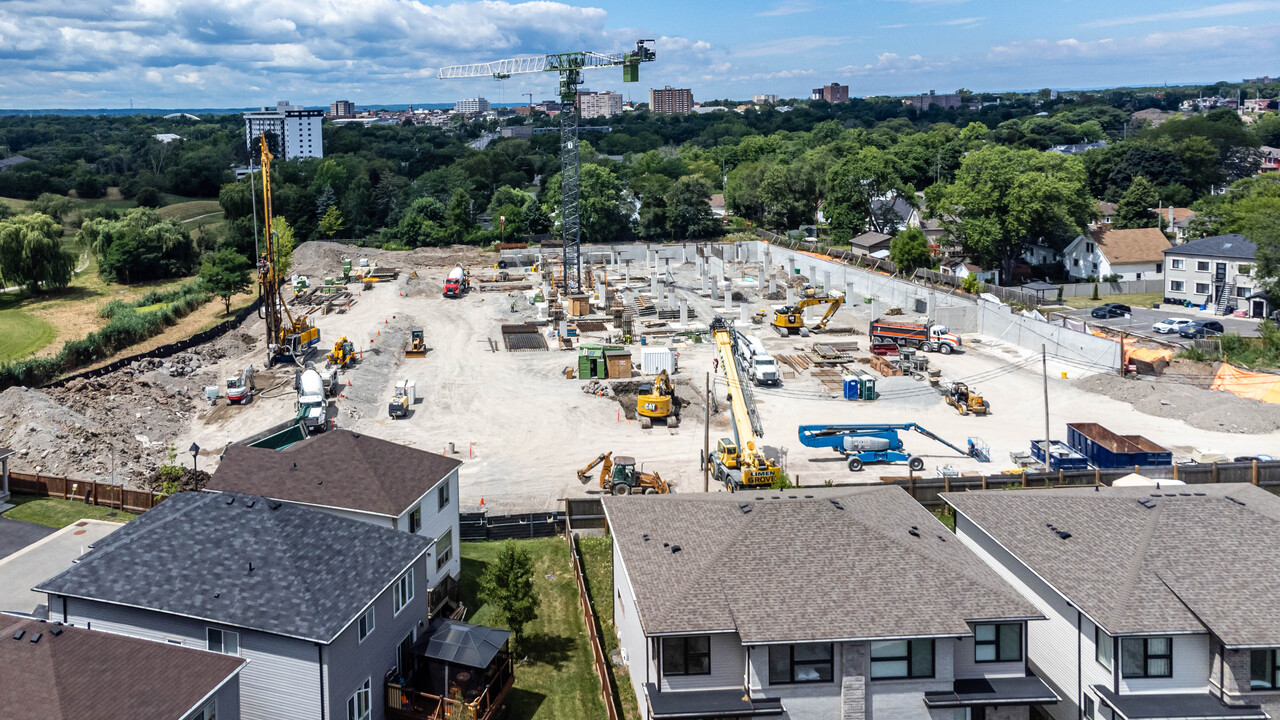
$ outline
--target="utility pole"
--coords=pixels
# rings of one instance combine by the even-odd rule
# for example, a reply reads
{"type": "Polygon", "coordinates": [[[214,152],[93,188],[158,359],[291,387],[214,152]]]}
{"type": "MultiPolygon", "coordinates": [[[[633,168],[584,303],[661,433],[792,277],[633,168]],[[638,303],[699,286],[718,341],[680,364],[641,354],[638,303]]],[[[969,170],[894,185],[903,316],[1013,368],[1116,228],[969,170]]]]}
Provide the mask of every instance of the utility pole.
{"type": "Polygon", "coordinates": [[[703,456],[704,492],[709,492],[709,469],[711,461],[709,453],[709,425],[711,394],[710,377],[709,370],[706,374],[706,392],[704,406],[704,451],[703,456]]]}
{"type": "Polygon", "coordinates": [[[1122,379],[1125,375],[1125,367],[1126,363],[1125,356],[1125,351],[1126,331],[1122,330],[1120,340],[1120,358],[1119,369],[1118,373],[1122,379]]]}
{"type": "Polygon", "coordinates": [[[1047,354],[1046,345],[1042,343],[1042,361],[1043,383],[1045,418],[1045,439],[1043,449],[1045,458],[1044,463],[1045,473],[1050,472],[1050,450],[1051,446],[1050,435],[1049,403],[1047,365],[1047,354]]]}

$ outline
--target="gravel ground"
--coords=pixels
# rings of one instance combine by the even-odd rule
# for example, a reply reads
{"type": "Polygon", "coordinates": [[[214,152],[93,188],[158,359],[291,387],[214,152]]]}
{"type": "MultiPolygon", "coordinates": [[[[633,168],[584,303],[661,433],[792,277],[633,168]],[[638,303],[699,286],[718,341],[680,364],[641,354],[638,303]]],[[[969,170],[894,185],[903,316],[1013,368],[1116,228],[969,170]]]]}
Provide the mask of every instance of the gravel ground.
{"type": "Polygon", "coordinates": [[[1264,403],[1222,392],[1195,387],[1175,377],[1166,376],[1152,379],[1127,379],[1108,374],[1087,377],[1073,382],[1076,388],[1103,395],[1131,404],[1135,410],[1152,416],[1182,420],[1196,429],[1249,434],[1271,433],[1280,430],[1280,405],[1264,403]]]}

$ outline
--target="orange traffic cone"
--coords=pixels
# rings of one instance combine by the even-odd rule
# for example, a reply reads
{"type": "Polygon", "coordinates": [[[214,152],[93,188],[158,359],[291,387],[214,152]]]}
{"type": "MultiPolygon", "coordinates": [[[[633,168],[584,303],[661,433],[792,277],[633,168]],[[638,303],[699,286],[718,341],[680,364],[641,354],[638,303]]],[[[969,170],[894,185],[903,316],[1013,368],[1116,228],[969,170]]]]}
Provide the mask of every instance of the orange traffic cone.
{"type": "Polygon", "coordinates": [[[484,501],[483,497],[481,497],[480,502],[480,506],[484,506],[484,501]]]}

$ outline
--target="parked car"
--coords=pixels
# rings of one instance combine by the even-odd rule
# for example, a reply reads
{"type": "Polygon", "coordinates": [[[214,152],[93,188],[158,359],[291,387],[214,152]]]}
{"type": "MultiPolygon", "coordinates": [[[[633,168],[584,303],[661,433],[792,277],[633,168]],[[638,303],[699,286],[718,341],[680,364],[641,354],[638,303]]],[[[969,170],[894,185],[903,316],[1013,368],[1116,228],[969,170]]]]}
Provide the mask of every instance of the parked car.
{"type": "Polygon", "coordinates": [[[1262,454],[1252,456],[1239,456],[1234,458],[1234,462],[1251,462],[1255,461],[1262,462],[1272,462],[1276,460],[1273,456],[1262,454]]]}
{"type": "Polygon", "coordinates": [[[1209,337],[1223,334],[1224,328],[1220,322],[1216,321],[1201,321],[1197,320],[1184,327],[1178,334],[1183,338],[1192,339],[1209,337]]]}
{"type": "Polygon", "coordinates": [[[1104,319],[1123,317],[1132,313],[1130,306],[1119,303],[1107,303],[1092,310],[1091,314],[1093,318],[1104,319]]]}
{"type": "Polygon", "coordinates": [[[1176,334],[1194,321],[1186,318],[1167,318],[1155,323],[1152,328],[1154,332],[1164,334],[1176,334]]]}

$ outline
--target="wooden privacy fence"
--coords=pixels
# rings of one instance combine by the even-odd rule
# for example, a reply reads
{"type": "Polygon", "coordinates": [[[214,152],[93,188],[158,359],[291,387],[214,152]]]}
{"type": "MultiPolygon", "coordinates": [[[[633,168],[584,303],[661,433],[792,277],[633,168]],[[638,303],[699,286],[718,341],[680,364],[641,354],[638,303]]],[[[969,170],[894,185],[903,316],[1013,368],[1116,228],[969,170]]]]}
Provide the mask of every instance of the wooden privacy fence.
{"type": "Polygon", "coordinates": [[[15,494],[57,498],[117,509],[133,513],[142,513],[158,504],[165,496],[150,491],[126,489],[121,485],[32,473],[10,471],[10,489],[15,494]]]}
{"type": "Polygon", "coordinates": [[[617,693],[600,638],[601,630],[598,618],[591,603],[580,555],[577,534],[568,536],[570,547],[574,573],[577,583],[579,600],[586,626],[589,634],[593,657],[593,664],[600,683],[602,699],[606,708],[608,720],[621,720],[616,697],[617,693]]]}

